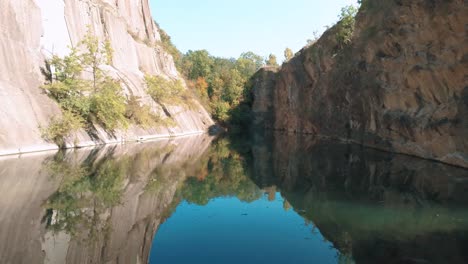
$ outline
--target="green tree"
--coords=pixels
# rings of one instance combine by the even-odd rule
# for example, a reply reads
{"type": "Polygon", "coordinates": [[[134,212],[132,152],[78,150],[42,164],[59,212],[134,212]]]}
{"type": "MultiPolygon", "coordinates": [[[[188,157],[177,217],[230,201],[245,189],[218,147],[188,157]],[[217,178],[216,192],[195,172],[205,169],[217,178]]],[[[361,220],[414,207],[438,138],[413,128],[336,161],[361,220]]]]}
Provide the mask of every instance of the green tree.
{"type": "Polygon", "coordinates": [[[247,53],[242,53],[240,57],[237,59],[236,64],[236,68],[241,74],[243,78],[247,80],[248,79],[260,68],[264,65],[264,61],[262,57],[252,52],[245,52],[247,53]]]}
{"type": "Polygon", "coordinates": [[[290,48],[286,48],[284,52],[285,60],[288,61],[293,58],[294,54],[292,50],[290,48]]]}
{"type": "Polygon", "coordinates": [[[277,62],[277,59],[275,55],[274,54],[270,54],[268,60],[266,61],[266,65],[269,66],[279,66],[277,62]]]}
{"type": "Polygon", "coordinates": [[[105,81],[99,84],[99,90],[92,94],[91,98],[91,111],[97,119],[106,129],[113,130],[120,127],[124,128],[128,128],[128,123],[127,119],[125,115],[126,111],[126,101],[125,97],[121,94],[121,90],[120,83],[107,77],[105,81]]]}
{"type": "Polygon", "coordinates": [[[129,169],[130,160],[127,156],[119,159],[105,159],[98,162],[94,159],[88,160],[81,164],[74,163],[66,160],[64,155],[57,154],[54,159],[46,163],[46,168],[48,173],[51,177],[60,179],[60,184],[57,191],[48,198],[45,203],[47,213],[45,217],[47,224],[46,228],[56,231],[65,231],[73,236],[83,235],[77,230],[85,228],[89,232],[87,238],[91,240],[95,235],[109,231],[106,221],[102,220],[102,215],[106,213],[110,208],[119,204],[125,186],[124,181],[129,169]],[[54,212],[55,216],[51,213],[54,212]]]}
{"type": "Polygon", "coordinates": [[[337,25],[337,28],[336,39],[340,48],[342,48],[346,45],[350,44],[352,40],[352,36],[354,31],[355,25],[355,17],[357,13],[357,8],[352,5],[350,5],[342,8],[339,17],[339,21],[337,25]]]}
{"type": "Polygon", "coordinates": [[[188,76],[187,77],[195,81],[198,77],[204,77],[209,76],[211,72],[211,68],[213,64],[213,60],[207,50],[203,50],[193,51],[189,50],[182,60],[187,61],[183,65],[190,67],[187,71],[188,76]]]}
{"type": "Polygon", "coordinates": [[[264,61],[263,57],[259,55],[254,53],[255,52],[248,51],[250,52],[245,52],[240,55],[240,58],[249,60],[255,63],[255,67],[258,69],[262,67],[264,65],[264,61]]]}
{"type": "Polygon", "coordinates": [[[89,26],[88,31],[81,41],[74,47],[70,48],[70,53],[63,57],[54,55],[49,62],[52,80],[41,87],[48,95],[57,101],[63,112],[63,117],[59,119],[53,119],[48,128],[40,128],[45,139],[54,141],[60,146],[64,146],[65,138],[80,128],[92,129],[93,122],[97,120],[105,129],[112,130],[119,128],[127,128],[128,120],[125,115],[126,111],[126,100],[122,93],[120,82],[107,77],[101,66],[112,63],[113,51],[109,41],[101,42],[93,33],[89,26]],[[85,79],[81,76],[91,76],[91,79],[85,79]],[[68,128],[58,129],[58,126],[65,126],[68,128]]]}
{"type": "Polygon", "coordinates": [[[153,113],[149,105],[145,105],[140,102],[141,98],[137,96],[131,95],[129,99],[127,100],[127,104],[125,113],[125,117],[132,122],[144,128],[150,128],[148,127],[159,125],[163,120],[160,115],[153,113]]]}
{"type": "Polygon", "coordinates": [[[226,85],[222,96],[223,100],[227,102],[232,105],[237,105],[241,99],[241,98],[243,91],[245,82],[240,73],[237,69],[231,69],[226,77],[226,85]]]}
{"type": "Polygon", "coordinates": [[[252,52],[248,52],[242,53],[238,59],[230,58],[223,58],[211,56],[206,50],[201,50],[197,51],[190,51],[185,54],[182,60],[182,70],[189,80],[189,86],[195,88],[200,98],[205,98],[210,100],[208,104],[212,115],[214,119],[230,127],[236,126],[241,123],[246,124],[249,122],[239,121],[250,117],[249,104],[245,102],[251,96],[245,96],[250,94],[248,83],[250,79],[258,69],[264,65],[264,59],[260,56],[252,52]],[[207,98],[201,87],[205,87],[205,82],[207,86],[206,92],[207,98]]]}
{"type": "Polygon", "coordinates": [[[91,27],[88,26],[88,30],[86,34],[82,40],[77,45],[81,46],[83,51],[80,55],[80,62],[87,67],[83,68],[86,70],[90,69],[92,75],[93,87],[94,91],[96,91],[98,82],[102,81],[102,78],[104,78],[104,73],[99,66],[106,64],[112,64],[113,50],[109,41],[107,40],[102,44],[97,37],[92,33],[91,27]]]}
{"type": "Polygon", "coordinates": [[[202,205],[207,204],[211,199],[222,196],[234,196],[245,202],[251,202],[261,198],[262,192],[249,177],[250,171],[245,158],[241,154],[234,150],[229,141],[224,138],[214,142],[212,147],[211,147],[204,165],[201,170],[203,177],[191,177],[187,179],[183,187],[179,189],[177,194],[190,203],[202,205]]]}
{"type": "Polygon", "coordinates": [[[181,81],[179,80],[172,80],[166,79],[161,76],[156,76],[146,75],[145,79],[148,91],[153,100],[161,104],[173,104],[182,103],[182,97],[184,93],[185,89],[181,81]]]}

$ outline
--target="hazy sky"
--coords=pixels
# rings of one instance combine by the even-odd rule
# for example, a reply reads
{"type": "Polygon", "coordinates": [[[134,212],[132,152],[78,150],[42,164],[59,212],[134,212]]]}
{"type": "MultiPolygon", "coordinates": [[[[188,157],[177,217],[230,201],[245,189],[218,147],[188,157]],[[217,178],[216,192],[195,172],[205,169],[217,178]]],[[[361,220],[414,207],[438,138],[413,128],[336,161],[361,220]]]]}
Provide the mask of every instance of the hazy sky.
{"type": "Polygon", "coordinates": [[[356,4],[357,0],[222,0],[150,0],[153,16],[160,25],[171,37],[176,46],[182,51],[204,49],[208,50],[212,55],[226,57],[238,57],[243,51],[252,51],[264,57],[273,52],[282,61],[284,48],[289,47],[295,52],[301,49],[306,43],[307,39],[313,38],[314,31],[323,32],[324,26],[334,24],[337,20],[341,8],[347,5],[356,4]]]}

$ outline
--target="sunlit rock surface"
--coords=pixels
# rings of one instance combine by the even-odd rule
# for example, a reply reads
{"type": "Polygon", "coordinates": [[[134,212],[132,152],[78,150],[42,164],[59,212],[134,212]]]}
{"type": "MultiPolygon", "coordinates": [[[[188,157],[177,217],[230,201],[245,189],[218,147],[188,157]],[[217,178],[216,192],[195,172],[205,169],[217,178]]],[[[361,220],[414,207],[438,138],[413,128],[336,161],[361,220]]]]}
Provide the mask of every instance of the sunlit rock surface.
{"type": "Polygon", "coordinates": [[[253,108],[257,120],[265,115],[265,102],[270,102],[270,111],[264,126],[284,131],[317,134],[327,137],[351,141],[389,151],[408,154],[461,166],[468,167],[468,90],[466,84],[467,55],[466,34],[466,3],[460,0],[446,1],[369,1],[368,8],[360,11],[356,18],[356,25],[351,44],[341,49],[337,40],[338,27],[332,27],[314,44],[303,49],[276,74],[270,69],[263,69],[254,78],[257,85],[254,89],[255,102],[253,108]]]}
{"type": "Polygon", "coordinates": [[[85,131],[78,133],[77,140],[70,140],[68,146],[76,145],[80,146],[134,140],[147,137],[170,136],[206,132],[213,122],[207,112],[197,102],[193,108],[174,106],[167,106],[167,113],[163,111],[161,106],[152,100],[145,90],[144,81],[144,73],[163,76],[173,79],[178,79],[179,75],[175,67],[172,57],[157,44],[160,40],[159,32],[150,13],[148,0],[131,1],[127,0],[89,0],[85,1],[65,0],[21,0],[17,1],[0,0],[0,72],[0,154],[18,153],[57,148],[54,144],[47,143],[41,138],[39,126],[46,127],[51,117],[59,115],[60,111],[56,103],[44,94],[39,87],[45,82],[40,69],[45,67],[44,60],[54,54],[62,56],[68,54],[68,46],[75,46],[85,34],[89,25],[94,34],[101,40],[110,40],[114,53],[112,65],[102,66],[108,75],[121,80],[124,92],[127,96],[132,95],[141,97],[143,103],[151,106],[154,111],[171,115],[175,121],[175,127],[170,128],[162,127],[150,129],[132,127],[127,131],[121,131],[111,134],[96,126],[96,137],[91,138],[85,131]]]}

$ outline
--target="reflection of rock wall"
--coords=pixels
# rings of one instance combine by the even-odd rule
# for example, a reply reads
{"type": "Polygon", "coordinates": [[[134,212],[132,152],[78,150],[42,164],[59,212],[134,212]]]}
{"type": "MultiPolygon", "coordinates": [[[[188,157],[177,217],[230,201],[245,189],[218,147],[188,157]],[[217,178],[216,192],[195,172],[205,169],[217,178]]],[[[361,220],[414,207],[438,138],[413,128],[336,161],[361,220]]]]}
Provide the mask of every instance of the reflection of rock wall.
{"type": "MultiPolygon", "coordinates": [[[[131,144],[105,147],[99,150],[80,150],[68,152],[64,160],[73,164],[92,161],[98,171],[102,160],[114,159],[129,163],[129,167],[123,183],[120,203],[99,213],[98,218],[94,220],[95,226],[108,226],[91,238],[87,234],[92,227],[77,225],[76,235],[70,235],[63,231],[56,232],[46,229],[46,212],[45,203],[56,191],[63,179],[59,177],[51,178],[48,174],[47,165],[53,156],[41,155],[17,159],[0,160],[0,186],[1,194],[0,221],[1,239],[10,243],[0,243],[0,259],[5,263],[145,263],[148,258],[153,238],[158,227],[165,219],[177,201],[173,201],[174,194],[186,177],[191,174],[191,170],[210,145],[211,138],[207,136],[191,137],[151,142],[144,144],[131,144]],[[162,182],[155,189],[147,187],[154,181],[162,182]]],[[[88,211],[93,208],[83,208],[83,211],[88,211]]]]}
{"type": "Polygon", "coordinates": [[[255,182],[265,186],[274,185],[278,186],[283,196],[299,214],[316,225],[322,234],[336,246],[344,255],[352,255],[357,263],[414,263],[418,260],[427,260],[431,263],[466,263],[468,257],[464,250],[468,245],[468,214],[467,201],[468,175],[467,170],[412,157],[392,154],[364,148],[359,146],[317,141],[312,137],[304,136],[294,136],[275,133],[273,138],[254,145],[253,152],[256,171],[255,182]]]}
{"type": "Polygon", "coordinates": [[[43,259],[44,254],[41,250],[42,237],[45,232],[45,225],[40,222],[44,213],[43,202],[54,192],[59,183],[53,181],[45,175],[41,170],[44,162],[48,156],[44,154],[26,157],[22,157],[5,159],[0,159],[0,242],[0,258],[2,263],[15,264],[41,263],[38,259],[43,259]]]}
{"type": "MultiPolygon", "coordinates": [[[[273,142],[254,145],[254,154],[270,143],[273,149],[263,151],[255,158],[255,162],[269,163],[261,166],[273,168],[273,177],[268,182],[273,181],[284,190],[294,190],[312,188],[325,189],[329,195],[344,193],[356,199],[361,197],[369,200],[391,202],[404,194],[406,198],[417,204],[426,200],[435,202],[464,204],[468,202],[468,196],[465,191],[468,186],[468,174],[466,169],[459,168],[408,156],[398,155],[360,147],[359,145],[350,145],[331,142],[321,142],[310,136],[290,135],[275,132],[273,142]],[[265,154],[270,152],[268,160],[264,160],[265,154]]],[[[272,177],[266,174],[266,178],[272,177]]]]}

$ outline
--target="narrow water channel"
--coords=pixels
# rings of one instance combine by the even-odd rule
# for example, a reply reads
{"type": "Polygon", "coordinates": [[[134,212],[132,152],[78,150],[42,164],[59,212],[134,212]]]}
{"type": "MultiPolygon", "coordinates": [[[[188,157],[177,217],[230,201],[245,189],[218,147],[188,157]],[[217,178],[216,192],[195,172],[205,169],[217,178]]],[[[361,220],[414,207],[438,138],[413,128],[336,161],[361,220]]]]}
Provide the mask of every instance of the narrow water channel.
{"type": "Polygon", "coordinates": [[[205,135],[139,144],[108,146],[98,149],[84,149],[51,154],[39,153],[0,159],[0,263],[265,263],[468,263],[468,170],[415,158],[376,151],[353,145],[319,141],[313,138],[275,134],[245,139],[212,138],[205,135]]]}

